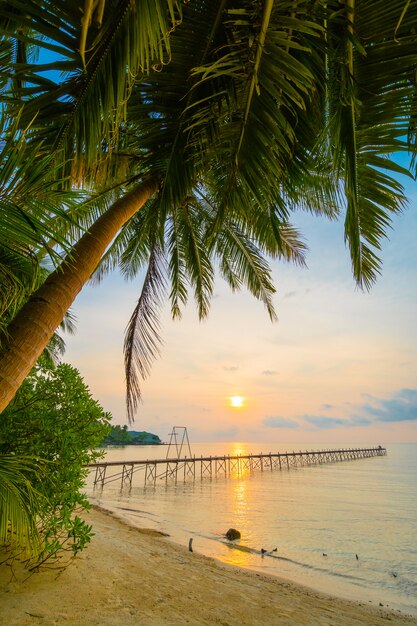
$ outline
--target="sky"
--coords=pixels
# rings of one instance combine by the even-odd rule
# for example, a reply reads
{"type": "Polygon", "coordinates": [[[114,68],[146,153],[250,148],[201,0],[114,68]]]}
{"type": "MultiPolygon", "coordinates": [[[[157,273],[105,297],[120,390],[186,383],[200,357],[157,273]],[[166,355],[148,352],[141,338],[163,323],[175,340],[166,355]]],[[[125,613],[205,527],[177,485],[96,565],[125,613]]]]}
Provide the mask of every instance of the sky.
{"type": "MultiPolygon", "coordinates": [[[[382,251],[383,273],[369,293],[358,290],[352,277],[349,254],[344,242],[342,223],[298,212],[292,220],[301,231],[308,246],[307,269],[280,262],[272,263],[276,294],[274,300],[279,320],[272,324],[263,305],[246,292],[232,293],[224,281],[218,277],[209,318],[200,324],[192,298],[180,321],[171,321],[168,305],[162,316],[163,347],[148,379],[142,383],[143,400],[131,429],[153,432],[167,442],[173,426],[186,426],[191,441],[290,442],[297,444],[383,444],[417,441],[417,183],[409,182],[406,187],[409,204],[403,214],[396,216],[382,251]],[[243,406],[233,407],[230,398],[236,396],[243,398],[243,406]]],[[[77,367],[94,396],[113,417],[113,424],[127,425],[122,351],[124,332],[140,292],[141,281],[128,282],[114,274],[97,287],[86,286],[71,308],[77,319],[77,333],[66,339],[67,349],[64,360],[77,367]]]]}

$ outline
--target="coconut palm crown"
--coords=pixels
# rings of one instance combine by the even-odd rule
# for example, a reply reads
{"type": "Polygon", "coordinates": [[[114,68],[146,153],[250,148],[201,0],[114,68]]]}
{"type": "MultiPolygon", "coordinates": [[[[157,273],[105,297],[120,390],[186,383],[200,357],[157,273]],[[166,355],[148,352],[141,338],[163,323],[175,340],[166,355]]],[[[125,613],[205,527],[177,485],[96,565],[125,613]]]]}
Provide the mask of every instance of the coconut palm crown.
{"type": "Polygon", "coordinates": [[[158,350],[158,323],[155,314],[169,279],[172,314],[178,317],[192,287],[201,318],[207,314],[216,264],[233,289],[244,285],[267,306],[271,318],[274,314],[271,297],[274,290],[264,255],[303,262],[304,247],[290,221],[291,212],[299,207],[333,217],[343,214],[355,281],[361,287],[370,288],[381,268],[378,252],[392,215],[403,207],[406,198],[395,176],[408,171],[390,157],[415,148],[415,78],[417,55],[415,28],[417,9],[413,3],[393,0],[388,7],[378,0],[327,1],[321,0],[235,0],[187,2],[102,0],[94,4],[73,1],[17,0],[12,5],[0,2],[0,22],[4,70],[0,76],[4,111],[17,118],[28,144],[53,155],[61,170],[62,187],[83,184],[96,200],[86,206],[80,225],[87,232],[72,231],[75,245],[69,255],[17,314],[8,330],[10,340],[3,349],[1,394],[5,407],[29,365],[17,359],[29,342],[37,346],[27,361],[31,361],[62,319],[64,313],[93,271],[99,277],[118,264],[128,276],[147,268],[143,289],[125,337],[129,413],[133,412],[140,393],[137,373],[146,374],[151,360],[158,350]],[[42,330],[33,342],[33,320],[42,330]]]}

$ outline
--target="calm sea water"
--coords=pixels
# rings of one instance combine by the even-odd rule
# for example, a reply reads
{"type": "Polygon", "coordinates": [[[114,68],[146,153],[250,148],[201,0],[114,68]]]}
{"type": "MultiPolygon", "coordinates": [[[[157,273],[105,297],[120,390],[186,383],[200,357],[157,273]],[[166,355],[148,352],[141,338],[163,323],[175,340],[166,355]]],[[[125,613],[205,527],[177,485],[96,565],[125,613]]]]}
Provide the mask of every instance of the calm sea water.
{"type": "MultiPolygon", "coordinates": [[[[417,444],[389,445],[387,456],[285,470],[258,471],[228,478],[222,477],[173,482],[158,481],[156,486],[144,486],[143,471],[134,475],[132,488],[120,491],[120,481],[105,485],[103,490],[93,489],[89,480],[87,488],[92,501],[111,509],[134,525],[151,526],[170,534],[173,540],[186,546],[192,536],[194,550],[229,563],[288,578],[331,593],[417,614],[417,444]],[[231,526],[241,531],[241,539],[234,548],[225,544],[224,534],[231,526]],[[276,550],[262,557],[261,548],[269,551],[276,550]]],[[[300,450],[300,445],[244,444],[227,443],[192,445],[192,454],[198,456],[300,450]]],[[[165,457],[167,450],[164,446],[128,447],[106,450],[106,460],[139,460],[165,457]]],[[[327,444],[313,449],[330,448],[327,444]]]]}

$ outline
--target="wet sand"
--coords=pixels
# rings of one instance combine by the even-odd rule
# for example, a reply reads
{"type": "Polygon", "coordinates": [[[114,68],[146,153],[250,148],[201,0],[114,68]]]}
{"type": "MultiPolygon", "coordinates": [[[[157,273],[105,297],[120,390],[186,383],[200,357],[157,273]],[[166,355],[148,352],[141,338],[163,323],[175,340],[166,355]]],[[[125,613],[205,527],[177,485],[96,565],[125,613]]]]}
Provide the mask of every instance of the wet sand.
{"type": "Polygon", "coordinates": [[[28,577],[28,573],[17,565],[12,568],[4,564],[0,566],[0,626],[130,626],[185,625],[258,626],[385,626],[390,623],[396,626],[417,626],[417,618],[360,602],[353,602],[323,594],[279,578],[223,564],[198,553],[198,546],[192,554],[186,546],[176,545],[156,531],[132,527],[105,511],[95,508],[84,516],[94,527],[95,535],[89,547],[74,559],[65,570],[45,569],[28,577]]]}

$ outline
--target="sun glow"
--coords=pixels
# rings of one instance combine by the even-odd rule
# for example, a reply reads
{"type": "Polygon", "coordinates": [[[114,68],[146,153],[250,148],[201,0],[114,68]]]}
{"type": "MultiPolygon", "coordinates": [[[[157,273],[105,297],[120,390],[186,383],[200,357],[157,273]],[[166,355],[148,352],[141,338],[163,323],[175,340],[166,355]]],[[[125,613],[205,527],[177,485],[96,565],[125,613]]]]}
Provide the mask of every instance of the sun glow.
{"type": "Polygon", "coordinates": [[[229,398],[230,402],[230,406],[234,408],[239,408],[243,407],[244,403],[244,398],[241,396],[232,396],[229,398]]]}

